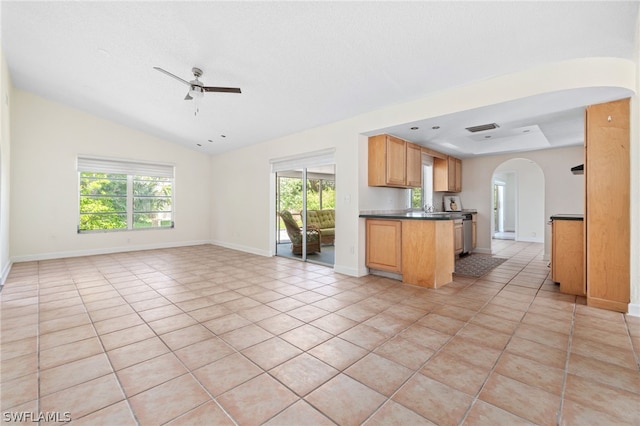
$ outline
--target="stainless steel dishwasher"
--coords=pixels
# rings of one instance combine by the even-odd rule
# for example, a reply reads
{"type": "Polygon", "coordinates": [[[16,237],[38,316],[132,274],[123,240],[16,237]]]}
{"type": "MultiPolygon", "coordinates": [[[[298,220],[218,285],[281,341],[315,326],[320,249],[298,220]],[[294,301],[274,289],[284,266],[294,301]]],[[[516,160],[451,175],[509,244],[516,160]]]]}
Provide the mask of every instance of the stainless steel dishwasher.
{"type": "Polygon", "coordinates": [[[463,248],[462,253],[467,254],[471,252],[472,248],[472,214],[468,213],[463,213],[463,248]]]}

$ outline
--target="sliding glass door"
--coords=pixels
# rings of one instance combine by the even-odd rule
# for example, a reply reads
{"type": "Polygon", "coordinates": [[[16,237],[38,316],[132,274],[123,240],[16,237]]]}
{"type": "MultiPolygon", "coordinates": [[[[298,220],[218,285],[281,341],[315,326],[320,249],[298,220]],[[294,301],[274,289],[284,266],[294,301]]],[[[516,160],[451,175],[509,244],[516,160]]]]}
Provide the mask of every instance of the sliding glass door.
{"type": "Polygon", "coordinates": [[[278,171],[275,176],[276,180],[276,255],[324,264],[333,265],[335,261],[334,252],[335,220],[335,167],[331,165],[278,171]]]}

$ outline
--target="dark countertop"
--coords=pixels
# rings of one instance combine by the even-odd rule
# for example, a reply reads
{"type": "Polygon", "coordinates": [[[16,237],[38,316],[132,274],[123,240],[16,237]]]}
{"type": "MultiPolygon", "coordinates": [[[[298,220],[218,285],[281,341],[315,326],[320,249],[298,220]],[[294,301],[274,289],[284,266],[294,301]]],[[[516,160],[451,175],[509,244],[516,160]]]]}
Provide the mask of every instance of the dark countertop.
{"type": "Polygon", "coordinates": [[[417,211],[413,212],[377,212],[361,213],[358,217],[365,218],[388,219],[417,220],[447,220],[462,219],[463,217],[460,212],[444,212],[428,213],[417,211]]]}
{"type": "Polygon", "coordinates": [[[582,214],[555,214],[557,215],[553,215],[549,218],[553,221],[554,220],[575,220],[580,221],[584,220],[584,215],[582,214]]]}

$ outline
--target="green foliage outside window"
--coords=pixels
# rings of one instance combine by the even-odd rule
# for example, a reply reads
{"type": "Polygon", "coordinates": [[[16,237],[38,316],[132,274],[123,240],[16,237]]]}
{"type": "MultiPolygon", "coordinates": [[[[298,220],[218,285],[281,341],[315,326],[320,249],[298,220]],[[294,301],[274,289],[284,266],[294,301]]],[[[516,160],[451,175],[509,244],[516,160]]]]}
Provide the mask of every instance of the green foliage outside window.
{"type": "Polygon", "coordinates": [[[411,191],[411,208],[414,208],[421,209],[424,207],[422,201],[422,188],[412,188],[411,191]]]}
{"type": "Polygon", "coordinates": [[[170,180],[161,178],[135,176],[133,182],[133,228],[145,228],[171,225],[171,196],[172,184],[170,180]]]}
{"type": "Polygon", "coordinates": [[[128,186],[131,181],[133,198],[133,209],[131,213],[133,228],[164,227],[172,227],[172,180],[167,178],[129,176],[122,174],[112,174],[85,172],[80,172],[80,220],[79,231],[128,229],[128,217],[127,206],[128,186]]]}
{"type": "MultiPolygon", "coordinates": [[[[335,209],[335,181],[322,179],[307,179],[307,210],[331,209],[335,209]]],[[[279,209],[297,212],[302,211],[303,203],[302,178],[280,177],[278,179],[280,202],[279,209]]]]}
{"type": "Polygon", "coordinates": [[[101,173],[96,173],[82,172],[80,176],[80,230],[127,229],[126,203],[127,191],[127,176],[101,173]]]}

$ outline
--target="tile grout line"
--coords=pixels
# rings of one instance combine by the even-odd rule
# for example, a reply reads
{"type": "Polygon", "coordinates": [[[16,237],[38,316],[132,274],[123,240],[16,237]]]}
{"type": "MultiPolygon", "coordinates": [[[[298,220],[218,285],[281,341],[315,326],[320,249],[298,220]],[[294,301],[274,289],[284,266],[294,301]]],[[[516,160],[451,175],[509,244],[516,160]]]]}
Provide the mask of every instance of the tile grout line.
{"type": "Polygon", "coordinates": [[[569,367],[574,328],[575,328],[576,310],[577,312],[576,302],[574,302],[573,306],[571,323],[568,346],[565,360],[565,364],[563,374],[563,378],[560,399],[557,415],[556,424],[559,425],[561,424],[564,401],[569,367]]]}
{"type": "MultiPolygon", "coordinates": [[[[393,397],[414,377],[427,365],[430,361],[442,351],[444,347],[464,329],[469,325],[471,320],[477,316],[483,308],[487,306],[502,290],[507,287],[508,283],[527,267],[535,258],[534,257],[516,273],[513,276],[508,282],[503,284],[500,290],[491,298],[485,302],[482,306],[472,317],[465,321],[465,325],[463,326],[432,354],[428,359],[424,361],[418,369],[412,374],[375,410],[367,417],[363,423],[370,419],[379,412],[381,408],[385,406],[388,401],[393,401],[393,397]]],[[[517,329],[512,332],[508,341],[497,358],[480,388],[476,393],[472,401],[462,417],[459,423],[463,422],[478,399],[481,392],[489,378],[493,372],[513,335],[517,329]]],[[[471,286],[483,277],[478,277],[460,290],[463,290],[471,286]]],[[[431,379],[446,386],[450,386],[436,379],[431,379]]],[[[431,311],[420,318],[421,319],[432,313],[431,311]]],[[[536,297],[534,297],[529,304],[530,307],[536,297]]],[[[411,325],[418,323],[420,320],[416,320],[411,325]]],[[[466,360],[461,360],[466,363],[466,360]]],[[[522,249],[517,252],[520,253],[522,249]]],[[[517,416],[514,412],[513,414],[517,416]]]]}
{"type": "MultiPolygon", "coordinates": [[[[514,329],[499,355],[490,370],[479,389],[474,396],[471,403],[458,423],[460,425],[464,422],[479,399],[479,397],[496,368],[502,357],[506,351],[507,347],[513,338],[515,334],[521,325],[526,314],[535,300],[535,295],[529,303],[526,310],[518,323],[518,326],[514,329]]],[[[504,284],[500,291],[485,304],[483,308],[487,305],[500,293],[508,286],[510,282],[522,272],[535,258],[535,256],[515,274],[508,282],[504,284]]],[[[500,407],[497,407],[527,421],[529,420],[517,414],[500,407]]],[[[536,291],[536,295],[539,293],[544,281],[536,291]]]]}
{"type": "Polygon", "coordinates": [[[630,330],[630,325],[628,321],[627,316],[629,314],[623,314],[624,318],[624,322],[627,336],[630,344],[632,353],[634,357],[636,364],[636,371],[640,371],[640,355],[639,351],[635,348],[632,336],[630,330]]]}

